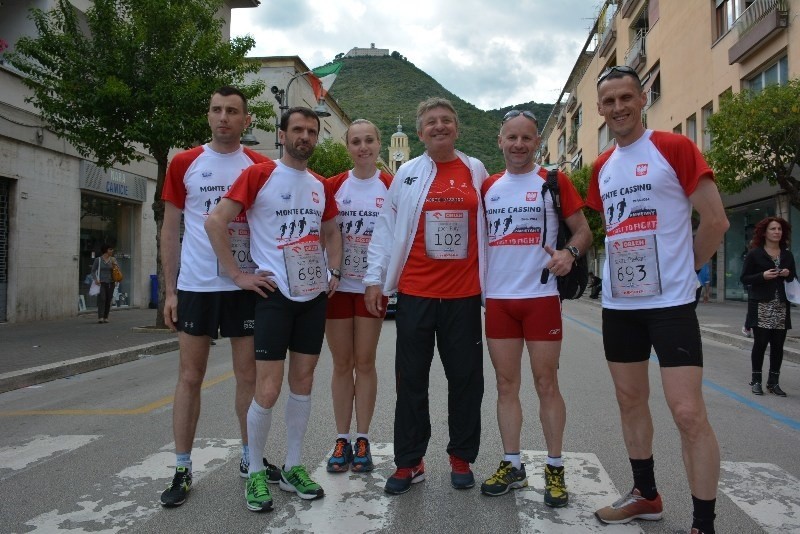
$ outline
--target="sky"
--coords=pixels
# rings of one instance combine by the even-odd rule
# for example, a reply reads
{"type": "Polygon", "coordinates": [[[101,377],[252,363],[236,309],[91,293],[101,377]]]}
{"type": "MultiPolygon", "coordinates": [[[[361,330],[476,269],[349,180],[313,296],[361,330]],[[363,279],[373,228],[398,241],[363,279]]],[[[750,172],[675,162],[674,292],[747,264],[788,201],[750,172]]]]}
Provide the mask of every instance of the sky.
{"type": "Polygon", "coordinates": [[[526,102],[555,103],[584,44],[601,4],[599,0],[263,0],[258,8],[232,10],[231,35],[235,36],[252,35],[257,43],[250,56],[298,55],[311,69],[320,66],[355,47],[368,48],[372,42],[376,47],[398,52],[453,93],[481,109],[488,110],[526,102]]]}

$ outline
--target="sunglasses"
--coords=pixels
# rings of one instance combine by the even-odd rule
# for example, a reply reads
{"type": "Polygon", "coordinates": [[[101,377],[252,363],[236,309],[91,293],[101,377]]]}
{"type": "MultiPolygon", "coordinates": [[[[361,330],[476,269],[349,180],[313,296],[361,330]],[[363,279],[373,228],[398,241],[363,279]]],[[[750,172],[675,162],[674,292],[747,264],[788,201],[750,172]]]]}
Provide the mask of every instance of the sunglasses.
{"type": "Polygon", "coordinates": [[[607,68],[600,74],[597,80],[597,85],[598,85],[614,72],[630,75],[634,77],[638,80],[640,80],[638,74],[635,69],[629,66],[625,65],[620,65],[607,68]]]}
{"type": "Polygon", "coordinates": [[[531,111],[525,110],[519,110],[513,109],[505,114],[501,122],[504,123],[511,119],[521,115],[531,120],[538,126],[538,122],[535,116],[531,111]]]}

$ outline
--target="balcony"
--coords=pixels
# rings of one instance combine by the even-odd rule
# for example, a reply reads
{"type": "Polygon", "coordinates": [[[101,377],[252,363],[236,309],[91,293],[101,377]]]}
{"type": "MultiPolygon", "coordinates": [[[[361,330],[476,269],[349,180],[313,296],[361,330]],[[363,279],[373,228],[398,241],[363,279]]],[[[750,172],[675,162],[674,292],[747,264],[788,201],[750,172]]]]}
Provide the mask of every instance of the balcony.
{"type": "Polygon", "coordinates": [[[644,108],[644,111],[648,110],[660,97],[660,93],[652,89],[647,91],[647,102],[644,108]]]}
{"type": "Polygon", "coordinates": [[[634,12],[634,8],[640,3],[640,0],[624,0],[621,5],[620,10],[621,17],[626,18],[630,16],[634,12]]]}
{"type": "Polygon", "coordinates": [[[738,35],[738,41],[728,50],[729,64],[740,63],[744,61],[751,55],[759,49],[760,45],[788,27],[789,15],[789,0],[755,0],[742,14],[735,22],[734,29],[738,35]]]}
{"type": "Polygon", "coordinates": [[[570,154],[574,153],[577,147],[578,130],[573,129],[568,139],[567,144],[567,153],[570,154]]]}
{"type": "Polygon", "coordinates": [[[646,63],[646,53],[645,48],[646,38],[646,34],[644,30],[638,30],[632,44],[625,56],[625,64],[640,72],[646,63]]]}
{"type": "Polygon", "coordinates": [[[568,112],[572,112],[575,108],[577,104],[577,98],[574,91],[570,94],[570,95],[567,101],[566,106],[566,111],[568,112]]]}
{"type": "Polygon", "coordinates": [[[599,45],[597,49],[598,54],[602,58],[609,54],[614,48],[616,40],[616,18],[612,18],[606,25],[606,26],[599,38],[599,45]]]}
{"type": "Polygon", "coordinates": [[[566,120],[566,114],[564,109],[562,108],[557,118],[556,127],[559,129],[563,128],[565,124],[566,120]]]}

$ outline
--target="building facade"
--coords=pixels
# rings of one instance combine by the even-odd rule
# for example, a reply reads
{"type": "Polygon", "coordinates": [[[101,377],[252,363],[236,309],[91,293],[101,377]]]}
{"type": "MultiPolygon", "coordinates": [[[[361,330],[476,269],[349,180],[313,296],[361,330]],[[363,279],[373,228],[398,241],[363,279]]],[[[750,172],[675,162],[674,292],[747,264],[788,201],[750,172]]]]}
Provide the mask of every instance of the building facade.
{"type": "MultiPolygon", "coordinates": [[[[614,143],[597,109],[596,79],[606,67],[627,64],[638,72],[648,96],[644,117],[646,127],[685,134],[704,152],[713,142],[707,128],[708,118],[719,109],[720,100],[725,94],[746,89],[757,91],[769,84],[783,83],[800,75],[800,29],[797,22],[800,3],[796,0],[698,0],[687,2],[664,0],[607,0],[602,5],[590,33],[555,106],[543,129],[539,160],[542,165],[557,165],[568,172],[589,164],[614,143]]],[[[791,207],[781,189],[758,183],[737,195],[722,195],[731,226],[715,257],[712,282],[717,300],[747,298],[739,279],[743,257],[756,222],[768,215],[780,215],[800,229],[800,213],[791,207]]],[[[796,231],[792,249],[800,251],[800,236],[796,231]]]]}
{"type": "MultiPolygon", "coordinates": [[[[95,307],[95,297],[88,295],[87,277],[103,242],[112,244],[125,276],[114,298],[114,306],[148,307],[151,299],[151,275],[156,273],[156,229],[151,206],[155,194],[157,168],[153,159],[145,155],[142,161],[105,170],[79,155],[72,146],[49,130],[32,104],[24,102],[29,93],[22,82],[22,75],[3,61],[0,54],[0,322],[16,322],[65,317],[95,307]]],[[[13,51],[13,43],[23,36],[36,36],[36,29],[28,16],[29,8],[52,9],[56,4],[55,0],[13,0],[0,6],[0,37],[13,51]]],[[[218,14],[224,21],[223,36],[229,38],[230,9],[257,7],[258,0],[228,0],[218,14]]],[[[72,0],[80,17],[92,4],[87,0],[72,0]]]]}

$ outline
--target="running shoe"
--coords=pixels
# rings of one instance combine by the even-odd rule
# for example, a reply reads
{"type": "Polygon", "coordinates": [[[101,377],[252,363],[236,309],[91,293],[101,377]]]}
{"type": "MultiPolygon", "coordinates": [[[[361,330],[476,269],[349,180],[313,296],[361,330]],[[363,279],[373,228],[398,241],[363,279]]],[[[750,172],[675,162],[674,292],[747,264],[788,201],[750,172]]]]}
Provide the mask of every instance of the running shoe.
{"type": "Polygon", "coordinates": [[[412,484],[418,483],[424,481],[426,476],[424,466],[424,460],[420,460],[420,462],[417,466],[409,468],[407,467],[398,467],[394,474],[388,479],[385,485],[385,492],[397,495],[405,493],[410,490],[412,484]]]}
{"type": "Polygon", "coordinates": [[[304,465],[297,465],[288,470],[282,470],[279,486],[283,491],[294,492],[303,499],[308,500],[312,500],[324,497],[324,491],[319,484],[313,481],[309,476],[304,465]]]}
{"type": "Polygon", "coordinates": [[[597,519],[606,524],[618,524],[627,523],[635,519],[641,519],[651,521],[656,521],[661,519],[663,515],[663,506],[660,494],[658,494],[654,500],[648,500],[641,496],[641,492],[634,488],[631,493],[622,497],[611,505],[600,509],[595,512],[597,519]]]}
{"type": "Polygon", "coordinates": [[[545,481],[544,503],[548,506],[553,507],[563,507],[567,505],[569,500],[569,495],[566,489],[564,477],[564,466],[556,467],[546,464],[544,473],[545,481]]]}
{"type": "MultiPolygon", "coordinates": [[[[276,484],[280,481],[280,469],[276,466],[268,462],[266,458],[263,458],[263,463],[266,473],[267,483],[276,484]]],[[[239,472],[241,477],[247,479],[249,476],[249,461],[244,457],[242,457],[239,466],[239,472]]]]}
{"type": "Polygon", "coordinates": [[[252,511],[259,512],[267,512],[273,510],[273,500],[267,482],[267,472],[264,470],[249,474],[245,492],[247,508],[252,511]]]}
{"type": "Polygon", "coordinates": [[[481,492],[486,495],[491,496],[498,496],[506,494],[512,489],[516,489],[528,486],[524,463],[519,469],[514,467],[510,461],[501,461],[497,471],[481,485],[481,492]]]}
{"type": "Polygon", "coordinates": [[[474,475],[469,466],[469,462],[451,454],[450,456],[451,472],[451,485],[456,489],[467,489],[473,487],[475,483],[474,475]]]}
{"type": "Polygon", "coordinates": [[[347,440],[343,438],[337,438],[332,454],[327,463],[327,471],[332,473],[339,472],[346,472],[353,460],[353,451],[351,443],[347,440]]]}
{"type": "Polygon", "coordinates": [[[361,437],[356,440],[354,455],[352,459],[352,470],[355,472],[369,472],[373,470],[374,466],[370,450],[370,445],[368,439],[361,437]]]}
{"type": "Polygon", "coordinates": [[[192,483],[192,475],[188,468],[184,467],[177,467],[172,481],[167,488],[162,494],[160,500],[163,507],[176,507],[181,505],[186,501],[186,496],[190,490],[192,483]]]}

